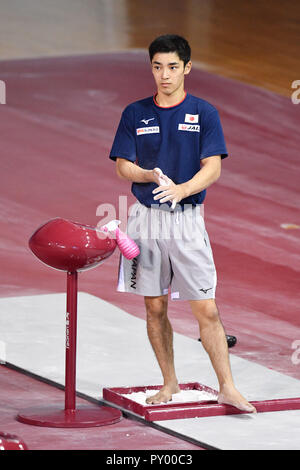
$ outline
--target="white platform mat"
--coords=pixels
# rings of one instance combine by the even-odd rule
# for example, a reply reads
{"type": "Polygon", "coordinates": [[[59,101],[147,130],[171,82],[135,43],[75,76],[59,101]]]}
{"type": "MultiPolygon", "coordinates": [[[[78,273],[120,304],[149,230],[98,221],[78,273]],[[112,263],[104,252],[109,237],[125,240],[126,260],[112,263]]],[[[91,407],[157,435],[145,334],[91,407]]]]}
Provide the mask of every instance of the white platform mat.
{"type": "MultiPolygon", "coordinates": [[[[102,387],[112,387],[158,385],[162,383],[161,375],[147,337],[145,321],[129,314],[109,303],[89,294],[80,292],[78,298],[77,375],[77,391],[94,398],[102,398],[102,387]]],[[[65,375],[65,328],[66,294],[61,293],[32,296],[0,298],[0,353],[5,356],[0,359],[45,378],[64,385],[65,375]]],[[[157,422],[161,427],[182,434],[220,449],[300,449],[300,411],[281,411],[251,415],[240,415],[163,421],[157,422]]],[[[239,357],[231,354],[231,363],[235,382],[239,390],[250,400],[257,400],[300,397],[300,381],[239,357]]],[[[175,333],[174,342],[176,369],[179,382],[199,382],[218,390],[216,378],[208,357],[201,344],[196,340],[175,333]]]]}

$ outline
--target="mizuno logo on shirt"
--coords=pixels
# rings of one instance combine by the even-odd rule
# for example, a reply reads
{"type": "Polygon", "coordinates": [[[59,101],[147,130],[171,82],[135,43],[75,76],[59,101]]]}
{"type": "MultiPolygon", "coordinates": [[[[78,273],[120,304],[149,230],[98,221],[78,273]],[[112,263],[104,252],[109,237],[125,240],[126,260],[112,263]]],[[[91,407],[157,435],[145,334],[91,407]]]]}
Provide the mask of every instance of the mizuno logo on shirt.
{"type": "Polygon", "coordinates": [[[148,125],[149,122],[155,119],[156,118],[152,118],[148,119],[143,119],[139,122],[142,122],[146,124],[144,125],[148,125]]]}
{"type": "Polygon", "coordinates": [[[185,131],[196,132],[200,132],[200,125],[184,124],[179,124],[178,126],[178,130],[185,131]]]}
{"type": "Polygon", "coordinates": [[[136,131],[137,135],[147,134],[160,133],[160,130],[159,126],[151,126],[153,127],[149,127],[137,128],[136,131]]]}

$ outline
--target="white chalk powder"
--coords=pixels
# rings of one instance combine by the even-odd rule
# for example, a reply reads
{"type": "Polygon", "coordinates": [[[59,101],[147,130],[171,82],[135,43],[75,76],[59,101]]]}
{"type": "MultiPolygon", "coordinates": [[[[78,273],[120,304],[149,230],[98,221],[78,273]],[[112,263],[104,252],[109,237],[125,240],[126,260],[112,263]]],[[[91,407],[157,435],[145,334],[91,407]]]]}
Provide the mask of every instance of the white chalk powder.
{"type": "MultiPolygon", "coordinates": [[[[172,401],[167,403],[160,403],[163,405],[167,405],[171,403],[178,403],[193,402],[214,400],[215,401],[217,400],[217,396],[214,394],[206,391],[193,389],[195,390],[182,390],[178,393],[172,395],[172,401]]],[[[157,393],[159,390],[147,390],[144,392],[136,392],[128,394],[121,395],[131,400],[143,405],[148,405],[146,402],[146,398],[157,393]]]]}

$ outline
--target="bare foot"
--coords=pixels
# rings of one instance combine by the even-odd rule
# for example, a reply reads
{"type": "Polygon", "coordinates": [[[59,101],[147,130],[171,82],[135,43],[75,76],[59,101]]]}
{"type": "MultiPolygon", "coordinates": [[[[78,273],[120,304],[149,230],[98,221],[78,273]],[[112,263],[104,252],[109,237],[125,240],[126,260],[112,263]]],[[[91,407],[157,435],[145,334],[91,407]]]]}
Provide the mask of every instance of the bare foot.
{"type": "Polygon", "coordinates": [[[224,386],[220,392],[218,396],[218,403],[223,404],[228,404],[237,408],[240,410],[245,411],[251,413],[257,413],[257,412],[256,408],[247,401],[234,387],[224,386]]]}
{"type": "Polygon", "coordinates": [[[172,395],[175,393],[179,393],[180,389],[178,385],[165,385],[160,389],[158,393],[147,398],[146,401],[147,404],[152,404],[167,403],[167,402],[172,400],[172,395]]]}

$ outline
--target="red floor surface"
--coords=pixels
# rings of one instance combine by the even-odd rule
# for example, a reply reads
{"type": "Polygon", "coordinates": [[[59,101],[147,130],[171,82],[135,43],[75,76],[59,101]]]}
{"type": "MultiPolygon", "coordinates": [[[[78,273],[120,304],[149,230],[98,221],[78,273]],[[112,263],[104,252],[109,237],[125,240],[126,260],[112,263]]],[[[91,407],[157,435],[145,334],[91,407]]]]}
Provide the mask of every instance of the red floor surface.
{"type": "MultiPolygon", "coordinates": [[[[54,387],[17,372],[0,365],[0,430],[9,433],[16,435],[25,442],[29,450],[152,450],[203,450],[198,446],[190,443],[133,420],[124,418],[118,423],[112,425],[90,428],[69,429],[53,428],[47,428],[20,423],[16,419],[17,414],[22,410],[32,407],[45,406],[52,404],[64,404],[64,392],[54,387]]],[[[84,400],[77,398],[77,404],[88,403],[84,400]]]]}
{"type": "MultiPolygon", "coordinates": [[[[147,55],[141,52],[70,57],[6,61],[1,63],[1,78],[7,85],[7,104],[0,106],[1,132],[1,193],[0,210],[1,232],[0,256],[2,269],[0,275],[0,297],[65,291],[65,275],[44,266],[32,256],[27,247],[28,238],[38,226],[53,217],[63,217],[83,223],[96,224],[105,216],[95,212],[100,204],[109,203],[116,206],[118,219],[119,195],[128,195],[128,206],[135,201],[130,194],[130,183],[116,179],[114,163],[107,158],[122,109],[130,102],[153,94],[154,88],[147,55]]],[[[186,90],[207,100],[217,107],[220,113],[230,155],[224,162],[220,180],[209,190],[205,204],[205,216],[218,272],[217,301],[226,332],[237,336],[239,342],[230,352],[300,379],[300,367],[291,361],[293,341],[300,339],[299,290],[300,255],[300,229],[286,230],[280,224],[289,223],[300,225],[299,212],[299,108],[288,99],[263,90],[194,69],[187,80],[186,90]]],[[[116,251],[101,267],[79,275],[79,289],[102,298],[139,317],[144,318],[143,298],[116,292],[118,256],[116,251]]],[[[170,317],[175,331],[197,339],[199,330],[186,302],[170,302],[170,317]]]]}

